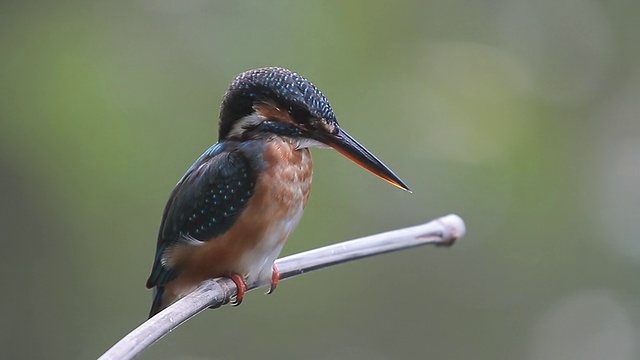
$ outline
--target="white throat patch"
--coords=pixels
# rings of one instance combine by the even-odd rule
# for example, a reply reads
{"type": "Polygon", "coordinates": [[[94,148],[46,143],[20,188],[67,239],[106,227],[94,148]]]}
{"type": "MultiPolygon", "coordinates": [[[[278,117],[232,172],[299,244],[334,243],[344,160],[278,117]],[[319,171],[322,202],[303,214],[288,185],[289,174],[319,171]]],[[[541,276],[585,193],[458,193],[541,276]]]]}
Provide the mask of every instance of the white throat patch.
{"type": "Polygon", "coordinates": [[[300,138],[295,140],[297,141],[296,145],[296,150],[306,148],[312,147],[325,148],[330,148],[330,146],[316,140],[307,138],[300,138]]]}

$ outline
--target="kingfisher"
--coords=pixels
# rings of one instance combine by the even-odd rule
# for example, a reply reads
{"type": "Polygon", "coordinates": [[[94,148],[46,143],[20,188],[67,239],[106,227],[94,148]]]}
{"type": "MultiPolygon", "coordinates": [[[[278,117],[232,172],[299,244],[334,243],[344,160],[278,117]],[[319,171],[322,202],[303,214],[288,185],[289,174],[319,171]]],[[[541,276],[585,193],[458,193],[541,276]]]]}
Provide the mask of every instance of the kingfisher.
{"type": "Polygon", "coordinates": [[[232,302],[236,305],[240,304],[247,288],[254,284],[270,282],[269,294],[274,291],[279,279],[279,273],[274,263],[287,239],[298,224],[310,194],[312,175],[312,160],[309,147],[332,148],[379,177],[404,190],[410,191],[404,182],[362,145],[341,128],[327,99],[310,81],[296,73],[280,67],[266,67],[247,71],[237,76],[230,85],[222,101],[219,118],[219,141],[205,151],[186,172],[173,189],[163,212],[151,274],[146,283],[147,288],[155,288],[149,318],[176,300],[192,291],[204,280],[219,277],[229,277],[237,286],[237,294],[232,302]]]}

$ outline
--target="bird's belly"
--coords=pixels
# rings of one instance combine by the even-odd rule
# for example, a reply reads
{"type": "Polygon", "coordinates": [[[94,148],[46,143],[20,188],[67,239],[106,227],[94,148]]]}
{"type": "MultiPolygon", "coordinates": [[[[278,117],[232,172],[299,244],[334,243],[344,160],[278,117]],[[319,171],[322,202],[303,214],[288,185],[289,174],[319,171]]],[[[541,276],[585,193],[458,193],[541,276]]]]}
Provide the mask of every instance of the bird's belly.
{"type": "Polygon", "coordinates": [[[302,215],[303,211],[302,201],[298,206],[292,206],[284,217],[275,221],[272,225],[268,227],[254,247],[242,254],[237,264],[238,272],[246,276],[246,281],[249,286],[258,282],[263,282],[271,278],[272,270],[272,265],[279,255],[286,240],[297,225],[302,215]]]}

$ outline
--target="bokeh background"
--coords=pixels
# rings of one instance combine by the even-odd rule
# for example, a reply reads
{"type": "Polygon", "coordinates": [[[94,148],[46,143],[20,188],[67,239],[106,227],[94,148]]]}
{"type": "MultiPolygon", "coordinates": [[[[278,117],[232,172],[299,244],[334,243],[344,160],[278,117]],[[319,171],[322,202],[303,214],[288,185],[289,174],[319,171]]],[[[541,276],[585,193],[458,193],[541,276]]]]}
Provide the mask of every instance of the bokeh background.
{"type": "Polygon", "coordinates": [[[413,188],[413,195],[400,191],[366,173],[334,151],[315,149],[314,189],[303,220],[283,251],[287,254],[367,234],[417,224],[450,212],[466,219],[469,235],[451,249],[420,248],[342,265],[286,281],[272,297],[251,292],[241,307],[205,311],[146,351],[140,359],[595,359],[630,360],[640,358],[640,33],[639,1],[549,0],[325,1],[264,1],[143,0],[135,1],[3,1],[0,6],[0,253],[2,284],[0,334],[0,351],[5,359],[94,359],[146,317],[151,295],[143,286],[150,270],[160,215],[171,188],[195,158],[215,141],[218,104],[229,82],[244,69],[274,65],[292,68],[313,81],[328,96],[342,125],[397,172],[413,188]]]}

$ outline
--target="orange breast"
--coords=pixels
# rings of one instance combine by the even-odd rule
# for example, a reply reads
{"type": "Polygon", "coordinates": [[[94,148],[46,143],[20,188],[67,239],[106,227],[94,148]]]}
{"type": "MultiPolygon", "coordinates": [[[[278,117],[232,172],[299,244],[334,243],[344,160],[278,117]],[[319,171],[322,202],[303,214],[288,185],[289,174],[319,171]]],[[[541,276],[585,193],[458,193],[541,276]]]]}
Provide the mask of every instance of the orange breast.
{"type": "Polygon", "coordinates": [[[267,142],[263,160],[267,165],[257,179],[254,193],[241,214],[230,230],[208,241],[197,244],[184,245],[174,250],[171,255],[171,263],[182,264],[180,274],[166,288],[176,295],[187,293],[205,279],[223,276],[229,273],[237,273],[245,276],[249,285],[257,281],[270,278],[272,265],[279,254],[285,241],[297,225],[310,194],[312,175],[312,161],[308,148],[296,150],[295,144],[279,139],[267,142]]]}

